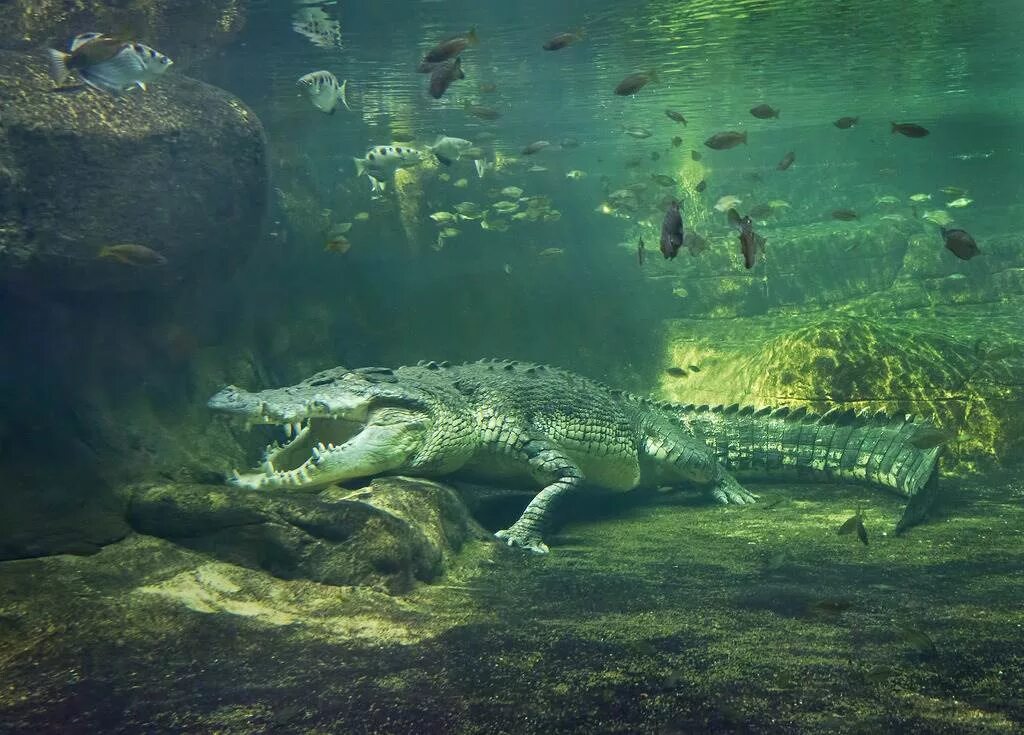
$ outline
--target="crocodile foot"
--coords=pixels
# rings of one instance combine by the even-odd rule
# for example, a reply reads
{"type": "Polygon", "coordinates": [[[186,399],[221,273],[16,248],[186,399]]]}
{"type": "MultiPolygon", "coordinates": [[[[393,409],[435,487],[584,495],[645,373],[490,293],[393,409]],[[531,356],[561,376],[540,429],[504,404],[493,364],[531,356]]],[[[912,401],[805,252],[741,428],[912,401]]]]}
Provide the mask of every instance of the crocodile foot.
{"type": "Polygon", "coordinates": [[[712,498],[722,504],[733,504],[740,505],[753,504],[757,502],[757,495],[751,493],[734,481],[722,483],[714,487],[711,491],[712,498]]]}
{"type": "Polygon", "coordinates": [[[521,548],[537,554],[546,554],[550,551],[548,547],[537,533],[516,528],[515,524],[508,529],[502,530],[495,533],[495,537],[502,541],[510,547],[521,548]]]}

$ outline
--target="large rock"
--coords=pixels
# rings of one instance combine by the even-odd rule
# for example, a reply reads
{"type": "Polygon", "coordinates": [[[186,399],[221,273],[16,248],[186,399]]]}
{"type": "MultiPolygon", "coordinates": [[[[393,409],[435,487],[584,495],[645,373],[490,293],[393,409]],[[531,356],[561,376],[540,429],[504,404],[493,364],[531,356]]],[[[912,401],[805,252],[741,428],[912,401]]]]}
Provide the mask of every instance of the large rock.
{"type": "Polygon", "coordinates": [[[287,493],[267,494],[228,487],[176,484],[158,485],[135,490],[128,505],[128,522],[139,532],[167,539],[230,563],[264,571],[285,579],[305,579],[328,584],[368,586],[394,594],[406,592],[418,581],[433,581],[444,571],[445,565],[470,537],[485,537],[451,489],[425,480],[405,478],[380,478],[356,492],[332,487],[319,494],[287,493]]]}
{"type": "Polygon", "coordinates": [[[107,0],[11,0],[0,4],[0,36],[5,43],[36,47],[41,44],[62,45],[65,40],[87,30],[129,33],[133,38],[153,45],[169,55],[182,67],[198,61],[234,40],[245,25],[247,17],[247,3],[243,0],[135,0],[131,2],[111,2],[107,0]]]}
{"type": "Polygon", "coordinates": [[[267,201],[268,183],[265,136],[259,119],[240,101],[221,90],[171,71],[144,93],[138,90],[116,97],[87,90],[71,93],[54,93],[43,55],[0,52],[0,104],[4,115],[0,133],[0,281],[67,289],[137,289],[172,284],[200,272],[222,275],[244,259],[260,233],[267,201]],[[165,265],[140,267],[96,258],[101,247],[126,243],[142,245],[158,252],[168,260],[165,265]]]}

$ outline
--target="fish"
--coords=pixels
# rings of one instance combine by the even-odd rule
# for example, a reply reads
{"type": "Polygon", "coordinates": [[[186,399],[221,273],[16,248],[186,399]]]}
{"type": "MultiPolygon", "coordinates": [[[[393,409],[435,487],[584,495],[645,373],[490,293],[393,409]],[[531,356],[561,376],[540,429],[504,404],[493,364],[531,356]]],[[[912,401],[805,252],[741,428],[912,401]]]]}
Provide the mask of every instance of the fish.
{"type": "Polygon", "coordinates": [[[551,142],[544,140],[538,140],[524,147],[521,151],[521,155],[532,155],[549,146],[551,142]]]}
{"type": "Polygon", "coordinates": [[[430,72],[430,78],[428,87],[430,95],[435,99],[442,97],[452,82],[466,78],[461,66],[461,57],[457,57],[453,60],[447,61],[440,64],[430,72]]]}
{"type": "Polygon", "coordinates": [[[453,210],[465,218],[478,218],[482,213],[482,208],[474,202],[465,201],[457,204],[452,207],[453,210]]]}
{"type": "Polygon", "coordinates": [[[315,45],[322,48],[341,48],[341,30],[339,21],[330,17],[321,7],[304,7],[297,10],[293,16],[292,28],[296,32],[306,37],[315,45]]]}
{"type": "Polygon", "coordinates": [[[772,108],[769,104],[760,104],[750,109],[750,113],[756,118],[763,119],[779,118],[780,110],[772,108]]]}
{"type": "Polygon", "coordinates": [[[434,144],[427,148],[443,166],[451,166],[453,162],[460,159],[467,151],[473,147],[473,143],[465,139],[441,135],[436,139],[434,144]]]}
{"type": "MultiPolygon", "coordinates": [[[[686,231],[684,239],[684,244],[692,258],[707,250],[708,245],[707,240],[698,233],[691,231],[686,231]]],[[[697,372],[700,370],[694,366],[690,366],[691,372],[697,372]]]]}
{"type": "Polygon", "coordinates": [[[304,75],[297,80],[297,85],[303,88],[314,107],[327,114],[334,114],[339,102],[348,110],[351,110],[347,97],[347,79],[340,84],[334,74],[325,70],[319,70],[304,75]]]}
{"type": "Polygon", "coordinates": [[[936,646],[929,635],[922,630],[913,626],[906,624],[898,624],[901,639],[912,647],[917,651],[928,656],[937,656],[937,651],[936,646]]]}
{"type": "Polygon", "coordinates": [[[453,213],[445,211],[439,211],[428,215],[435,222],[440,224],[456,222],[458,221],[458,216],[453,213]]]}
{"type": "Polygon", "coordinates": [[[884,195],[876,198],[875,200],[876,204],[882,205],[891,206],[899,204],[899,198],[893,195],[884,195]]]}
{"type": "Polygon", "coordinates": [[[850,600],[842,598],[825,598],[812,602],[807,607],[807,612],[817,617],[836,618],[853,606],[853,604],[850,600]]]}
{"type": "Polygon", "coordinates": [[[757,220],[764,220],[773,215],[773,208],[768,204],[763,203],[754,206],[748,213],[751,218],[757,220]]]}
{"type": "Polygon", "coordinates": [[[560,143],[560,147],[564,149],[573,149],[578,148],[580,144],[578,140],[571,137],[563,139],[560,143]]]}
{"type": "Polygon", "coordinates": [[[679,136],[672,136],[671,143],[673,147],[679,147],[683,144],[683,139],[679,136]]]}
{"type": "Polygon", "coordinates": [[[461,231],[453,227],[446,227],[441,230],[440,235],[445,238],[452,238],[457,236],[461,234],[461,231]]]}
{"type": "Polygon", "coordinates": [[[894,134],[898,133],[907,137],[916,138],[920,138],[929,135],[929,131],[922,126],[912,123],[901,123],[891,122],[891,133],[894,134]]]}
{"type": "Polygon", "coordinates": [[[687,371],[679,367],[673,366],[666,369],[665,372],[668,375],[672,377],[681,378],[687,376],[687,371]]]}
{"type": "Polygon", "coordinates": [[[969,206],[973,201],[972,199],[965,197],[961,197],[947,203],[946,207],[959,208],[969,206]]]}
{"type": "Polygon", "coordinates": [[[471,28],[466,34],[453,36],[441,41],[425,54],[422,62],[435,64],[448,61],[454,57],[458,57],[467,47],[479,45],[479,40],[475,28],[471,28]]]}
{"type": "Polygon", "coordinates": [[[340,223],[332,227],[329,234],[345,234],[350,231],[353,225],[348,222],[340,223]]]}
{"type": "Polygon", "coordinates": [[[384,180],[397,169],[414,166],[422,162],[421,155],[417,149],[400,146],[378,146],[369,149],[363,158],[352,158],[355,164],[357,176],[367,175],[371,180],[372,190],[376,192],[383,192],[385,187],[384,180]]]}
{"type": "Polygon", "coordinates": [[[855,532],[859,540],[866,546],[869,544],[868,535],[864,525],[862,512],[859,508],[855,515],[845,521],[837,530],[837,535],[846,535],[855,532]]]}
{"type": "Polygon", "coordinates": [[[661,186],[669,187],[677,185],[677,181],[673,178],[664,174],[652,174],[651,177],[655,182],[661,186]]]}
{"type": "Polygon", "coordinates": [[[370,218],[370,213],[362,211],[355,214],[353,218],[355,221],[362,222],[368,221],[370,218]]]}
{"type": "Polygon", "coordinates": [[[645,139],[651,137],[651,131],[645,128],[637,126],[628,126],[623,128],[623,132],[636,139],[645,139]]]}
{"type": "Polygon", "coordinates": [[[859,116],[846,116],[840,118],[833,123],[837,128],[844,129],[848,129],[856,125],[859,119],[859,116]]]}
{"type": "Polygon", "coordinates": [[[702,161],[702,153],[696,150],[691,150],[690,153],[691,160],[696,161],[702,161]]]}
{"type": "Polygon", "coordinates": [[[468,188],[468,180],[465,178],[460,178],[453,183],[454,188],[468,188]]]}
{"type": "Polygon", "coordinates": [[[703,179],[696,184],[694,188],[696,192],[701,193],[705,191],[707,186],[707,181],[703,179]]]}
{"type": "Polygon", "coordinates": [[[543,50],[554,51],[564,49],[580,40],[585,35],[582,29],[575,32],[571,32],[560,33],[552,37],[542,45],[543,50]]]}
{"type": "Polygon", "coordinates": [[[687,121],[683,114],[677,111],[670,109],[666,109],[665,113],[667,117],[676,122],[684,125],[684,127],[687,126],[687,121]]]}
{"type": "Polygon", "coordinates": [[[956,438],[955,434],[951,432],[943,430],[933,426],[922,426],[916,430],[909,440],[914,447],[924,450],[931,449],[940,446],[949,442],[956,438]]]}
{"type": "Polygon", "coordinates": [[[579,180],[585,177],[586,173],[582,170],[574,169],[566,173],[566,178],[572,180],[579,180]]]}
{"type": "Polygon", "coordinates": [[[743,202],[741,199],[733,195],[725,195],[718,200],[713,207],[720,212],[727,212],[732,209],[737,205],[743,202]]]}
{"type": "Polygon", "coordinates": [[[325,244],[324,251],[342,254],[347,253],[351,247],[351,242],[342,234],[336,233],[329,236],[325,244]]]}
{"type": "Polygon", "coordinates": [[[538,256],[543,257],[549,257],[556,256],[564,254],[564,249],[559,247],[550,247],[542,250],[538,252],[538,256]]]}
{"type": "Polygon", "coordinates": [[[495,211],[502,214],[506,214],[517,211],[519,208],[518,202],[507,201],[503,200],[495,203],[492,207],[495,211]]]}
{"type": "Polygon", "coordinates": [[[464,104],[464,109],[472,115],[482,120],[491,121],[497,120],[501,117],[501,113],[497,110],[490,107],[475,105],[467,101],[464,104]]]}
{"type": "Polygon", "coordinates": [[[792,165],[795,160],[795,153],[791,151],[786,154],[780,161],[777,165],[777,170],[784,171],[788,169],[792,165]]]}
{"type": "Polygon", "coordinates": [[[509,228],[509,223],[507,220],[500,218],[490,219],[486,218],[481,221],[481,228],[486,230],[502,232],[506,232],[509,228]]]}
{"type": "Polygon", "coordinates": [[[657,81],[657,76],[656,71],[652,70],[644,73],[634,73],[627,76],[621,80],[614,90],[615,95],[626,96],[633,95],[649,83],[657,81]]]}
{"type": "Polygon", "coordinates": [[[831,217],[836,220],[847,221],[858,219],[858,214],[854,211],[850,209],[836,209],[831,212],[831,217]]]}
{"type": "Polygon", "coordinates": [[[966,196],[967,191],[958,187],[952,186],[944,186],[939,189],[939,191],[945,194],[950,196],[959,197],[966,196]]]}
{"type": "Polygon", "coordinates": [[[162,266],[168,262],[165,256],[149,247],[142,245],[130,243],[103,246],[97,253],[97,259],[109,260],[132,266],[162,266]]]}
{"type": "Polygon", "coordinates": [[[941,227],[945,227],[953,222],[952,216],[944,210],[929,210],[931,211],[926,211],[921,215],[921,219],[928,221],[941,227]]]}
{"type": "Polygon", "coordinates": [[[72,40],[67,53],[48,48],[50,77],[60,86],[73,71],[91,88],[115,95],[125,92],[136,86],[145,91],[147,84],[162,75],[174,62],[166,55],[142,43],[127,41],[95,32],[89,32],[77,36],[72,40]]]}
{"type": "Polygon", "coordinates": [[[968,260],[982,253],[973,237],[963,229],[947,229],[943,227],[939,229],[945,242],[946,248],[959,258],[963,260],[968,260]]]}
{"type": "Polygon", "coordinates": [[[740,232],[740,239],[741,251],[744,257],[744,264],[746,269],[750,269],[755,265],[757,252],[763,252],[766,240],[754,231],[752,221],[749,216],[741,217],[735,208],[730,208],[727,213],[730,224],[740,232]]]}
{"type": "Polygon", "coordinates": [[[701,368],[697,365],[689,365],[688,368],[691,372],[700,372],[701,368]]]}
{"type": "Polygon", "coordinates": [[[677,200],[672,200],[667,209],[662,224],[660,242],[660,249],[665,259],[674,259],[683,244],[684,238],[684,229],[682,217],[677,200]]]}
{"type": "Polygon", "coordinates": [[[726,131],[717,133],[704,141],[704,145],[715,150],[723,150],[732,148],[741,143],[747,144],[747,132],[726,131]]]}
{"type": "Polygon", "coordinates": [[[910,200],[916,202],[921,202],[928,201],[932,198],[931,194],[925,193],[916,193],[909,197],[910,200]]]}
{"type": "Polygon", "coordinates": [[[516,198],[522,196],[523,192],[521,188],[514,186],[509,186],[501,189],[500,193],[505,196],[516,198]]]}
{"type": "Polygon", "coordinates": [[[533,173],[541,172],[545,172],[549,170],[546,167],[536,164],[531,166],[526,170],[529,172],[535,172],[533,173]]]}
{"type": "Polygon", "coordinates": [[[642,236],[640,236],[637,246],[637,251],[638,261],[639,265],[643,265],[645,261],[645,243],[642,236]]]}

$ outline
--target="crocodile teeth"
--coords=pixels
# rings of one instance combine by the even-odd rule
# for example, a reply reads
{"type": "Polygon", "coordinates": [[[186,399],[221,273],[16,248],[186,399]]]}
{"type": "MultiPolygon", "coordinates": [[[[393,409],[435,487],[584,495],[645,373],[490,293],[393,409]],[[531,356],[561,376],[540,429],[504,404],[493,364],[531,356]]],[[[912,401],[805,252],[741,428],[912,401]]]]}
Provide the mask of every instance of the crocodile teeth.
{"type": "Polygon", "coordinates": [[[232,472],[232,476],[235,481],[240,481],[241,477],[240,473],[238,469],[233,469],[232,472]]]}
{"type": "Polygon", "coordinates": [[[267,476],[270,477],[274,475],[275,471],[274,467],[269,458],[262,463],[262,468],[267,476]]]}
{"type": "Polygon", "coordinates": [[[293,434],[297,435],[301,432],[303,427],[302,422],[295,422],[292,426],[293,434]]]}
{"type": "Polygon", "coordinates": [[[284,431],[287,439],[291,439],[292,435],[293,426],[289,423],[284,425],[284,431]]]}
{"type": "Polygon", "coordinates": [[[313,456],[316,461],[318,461],[322,458],[321,452],[318,447],[313,447],[311,451],[313,456]]]}

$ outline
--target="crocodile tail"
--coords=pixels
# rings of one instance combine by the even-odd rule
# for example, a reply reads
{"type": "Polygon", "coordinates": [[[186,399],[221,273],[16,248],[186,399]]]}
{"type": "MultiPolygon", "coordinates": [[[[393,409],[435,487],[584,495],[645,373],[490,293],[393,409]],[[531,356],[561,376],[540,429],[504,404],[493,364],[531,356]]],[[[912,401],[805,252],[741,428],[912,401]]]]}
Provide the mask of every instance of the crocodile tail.
{"type": "Polygon", "coordinates": [[[687,427],[703,436],[725,467],[738,477],[754,479],[834,479],[860,482],[889,488],[912,500],[924,490],[934,488],[940,446],[919,449],[911,440],[930,424],[908,415],[893,416],[835,409],[816,415],[804,409],[741,407],[735,404],[731,406],[677,406],[679,416],[687,427]]]}

